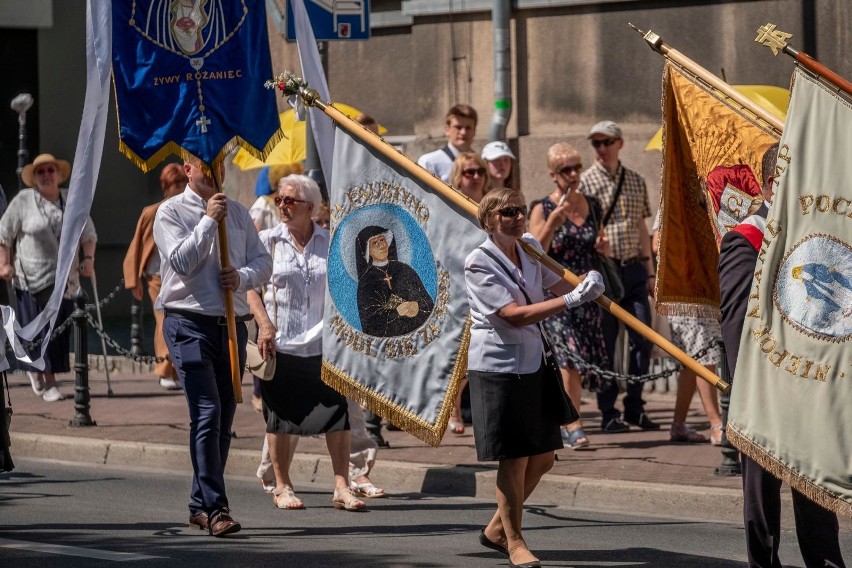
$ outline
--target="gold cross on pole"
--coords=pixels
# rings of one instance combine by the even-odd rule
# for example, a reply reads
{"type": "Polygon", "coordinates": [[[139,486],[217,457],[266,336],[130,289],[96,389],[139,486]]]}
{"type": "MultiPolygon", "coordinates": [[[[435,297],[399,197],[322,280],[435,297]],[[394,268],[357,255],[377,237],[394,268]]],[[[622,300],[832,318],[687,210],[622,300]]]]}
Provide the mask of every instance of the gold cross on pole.
{"type": "Polygon", "coordinates": [[[787,45],[786,40],[793,36],[791,34],[780,31],[775,24],[768,23],[757,30],[758,34],[755,41],[770,48],[774,56],[778,55],[779,50],[783,50],[787,45]]]}

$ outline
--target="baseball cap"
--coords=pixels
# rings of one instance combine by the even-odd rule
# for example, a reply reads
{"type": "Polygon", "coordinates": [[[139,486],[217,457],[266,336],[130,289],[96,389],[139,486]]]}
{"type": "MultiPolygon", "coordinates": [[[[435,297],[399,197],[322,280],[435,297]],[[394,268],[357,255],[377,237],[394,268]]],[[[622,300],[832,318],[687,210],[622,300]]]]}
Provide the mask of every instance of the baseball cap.
{"type": "Polygon", "coordinates": [[[516,159],[508,145],[502,141],[493,141],[485,145],[481,153],[481,156],[484,160],[489,161],[505,156],[507,156],[514,160],[516,159]]]}
{"type": "Polygon", "coordinates": [[[622,131],[618,124],[612,121],[601,121],[595,124],[591,129],[587,138],[591,138],[597,134],[604,135],[612,138],[621,139],[622,137],[622,131]]]}

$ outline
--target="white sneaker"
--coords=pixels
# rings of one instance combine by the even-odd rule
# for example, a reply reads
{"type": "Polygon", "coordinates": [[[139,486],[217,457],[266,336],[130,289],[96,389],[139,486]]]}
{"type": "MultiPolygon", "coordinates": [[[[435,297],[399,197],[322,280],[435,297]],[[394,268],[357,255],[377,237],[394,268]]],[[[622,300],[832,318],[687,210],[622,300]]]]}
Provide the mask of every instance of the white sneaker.
{"type": "Polygon", "coordinates": [[[171,378],[163,377],[159,377],[159,385],[163,388],[169,390],[181,390],[181,388],[177,381],[171,378]]]}
{"type": "Polygon", "coordinates": [[[64,395],[54,386],[46,390],[42,396],[44,401],[51,402],[59,401],[64,399],[64,395]]]}
{"type": "Polygon", "coordinates": [[[41,381],[41,377],[40,373],[31,372],[27,371],[26,374],[30,381],[33,392],[38,396],[42,396],[45,391],[41,381]]]}

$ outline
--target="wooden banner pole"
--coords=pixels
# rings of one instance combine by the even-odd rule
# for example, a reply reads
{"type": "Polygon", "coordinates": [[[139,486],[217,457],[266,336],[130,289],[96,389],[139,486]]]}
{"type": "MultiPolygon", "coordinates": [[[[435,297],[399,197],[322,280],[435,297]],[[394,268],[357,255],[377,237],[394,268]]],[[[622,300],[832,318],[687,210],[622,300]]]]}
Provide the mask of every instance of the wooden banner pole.
{"type": "MultiPolygon", "coordinates": [[[[382,138],[352,119],[329,103],[321,101],[314,90],[303,88],[298,92],[306,104],[320,109],[330,118],[390,161],[403,169],[446,199],[459,207],[474,219],[477,215],[477,204],[417,164],[407,156],[386,142],[382,138]]],[[[724,393],[730,389],[730,384],[726,382],[648,326],[608,298],[602,296],[595,301],[601,306],[627,325],[658,346],[702,378],[724,393]]],[[[519,244],[527,254],[575,286],[581,282],[580,278],[524,241],[519,239],[519,244]]]]}

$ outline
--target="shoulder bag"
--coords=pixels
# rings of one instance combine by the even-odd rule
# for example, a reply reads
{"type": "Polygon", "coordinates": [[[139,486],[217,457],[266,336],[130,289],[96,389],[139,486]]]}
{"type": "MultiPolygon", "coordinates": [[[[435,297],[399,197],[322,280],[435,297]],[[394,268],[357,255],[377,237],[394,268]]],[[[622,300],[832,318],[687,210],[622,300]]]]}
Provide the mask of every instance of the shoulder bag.
{"type": "MultiPolygon", "coordinates": [[[[624,298],[625,291],[620,272],[613,259],[596,251],[596,268],[602,275],[605,287],[605,295],[613,301],[617,303],[624,298]]],[[[597,219],[593,204],[587,197],[587,201],[592,219],[593,223],[596,227],[599,235],[604,230],[605,224],[599,225],[597,219]]],[[[620,192],[623,175],[623,171],[613,203],[608,210],[604,218],[604,221],[608,220],[620,192]]]]}
{"type": "MultiPolygon", "coordinates": [[[[560,425],[570,424],[578,420],[580,416],[565,390],[560,369],[554,354],[552,346],[541,324],[537,324],[540,333],[544,350],[543,355],[544,394],[545,398],[554,414],[559,420],[560,425]]],[[[490,251],[480,247],[482,251],[496,262],[519,288],[529,306],[533,303],[523,286],[515,280],[511,272],[501,260],[490,251]]]]}

